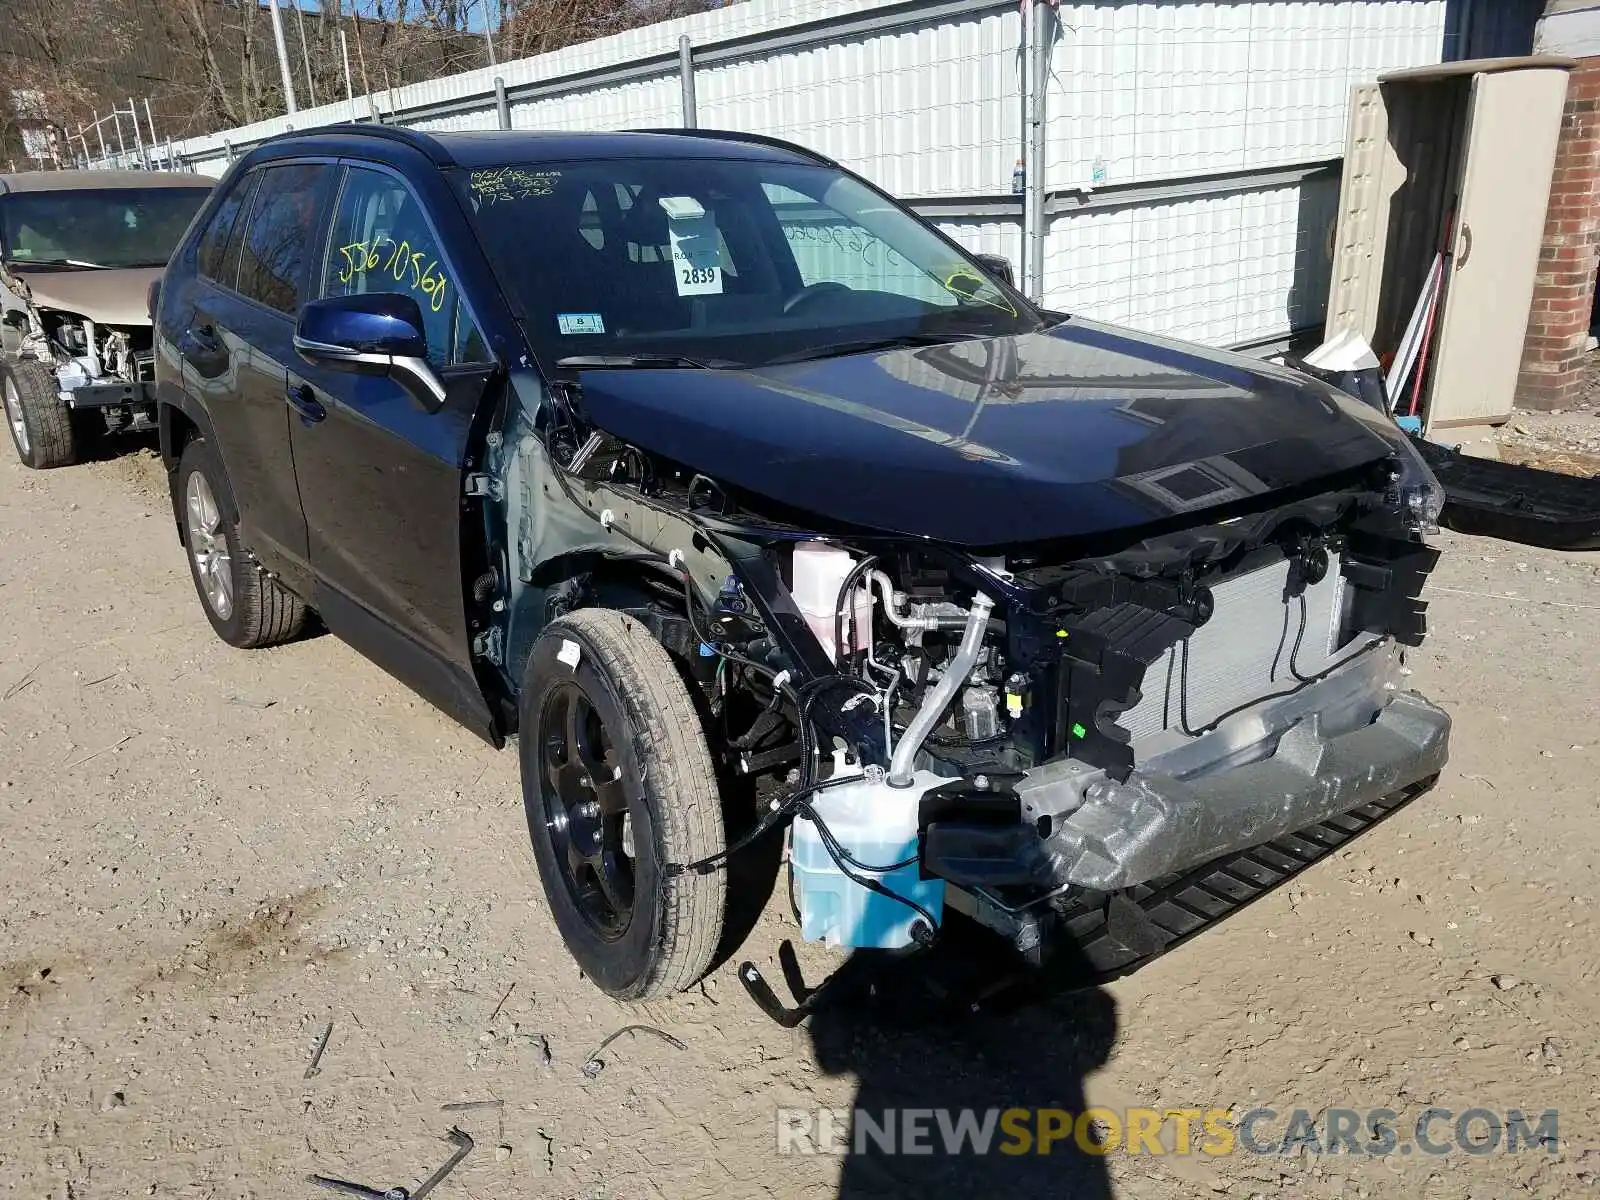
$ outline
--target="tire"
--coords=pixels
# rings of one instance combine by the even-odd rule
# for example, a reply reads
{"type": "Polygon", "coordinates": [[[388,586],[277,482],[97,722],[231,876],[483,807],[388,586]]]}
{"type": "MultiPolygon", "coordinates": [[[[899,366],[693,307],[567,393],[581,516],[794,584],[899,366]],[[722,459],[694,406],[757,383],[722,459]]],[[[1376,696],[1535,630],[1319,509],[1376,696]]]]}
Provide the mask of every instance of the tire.
{"type": "Polygon", "coordinates": [[[296,637],[304,628],[307,610],[302,600],[262,571],[239,540],[236,515],[230,511],[224,472],[215,452],[204,438],[194,438],[185,445],[173,480],[175,507],[181,513],[183,540],[191,572],[204,611],[220,639],[235,647],[251,649],[276,645],[296,637]]]}
{"type": "Polygon", "coordinates": [[[48,365],[33,359],[0,360],[0,395],[7,427],[20,460],[32,469],[47,469],[74,464],[79,460],[81,449],[71,410],[60,400],[55,374],[48,365]]]}
{"type": "Polygon", "coordinates": [[[566,945],[583,972],[604,992],[622,1001],[647,999],[687,990],[706,973],[718,944],[725,916],[726,885],[724,872],[667,874],[664,864],[687,864],[723,851],[725,834],[715,771],[696,708],[672,660],[643,624],[608,609],[583,609],[553,622],[537,639],[527,662],[520,701],[522,787],[530,837],[547,900],[566,945]],[[616,832],[631,825],[633,835],[618,854],[616,832]],[[574,866],[575,856],[599,848],[597,860],[574,866]],[[614,902],[625,875],[627,906],[614,902]],[[594,785],[606,766],[613,768],[613,780],[594,785]],[[595,813],[580,812],[590,796],[595,813]]]}

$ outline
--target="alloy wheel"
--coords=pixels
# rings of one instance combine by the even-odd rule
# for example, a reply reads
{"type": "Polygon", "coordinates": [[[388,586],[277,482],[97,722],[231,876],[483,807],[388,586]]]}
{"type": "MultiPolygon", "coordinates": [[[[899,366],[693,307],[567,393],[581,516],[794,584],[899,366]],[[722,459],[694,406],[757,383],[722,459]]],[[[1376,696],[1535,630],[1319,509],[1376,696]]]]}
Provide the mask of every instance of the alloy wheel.
{"type": "Polygon", "coordinates": [[[206,602],[218,620],[228,620],[234,605],[234,586],[231,560],[219,506],[208,482],[202,473],[195,471],[189,475],[185,488],[185,495],[190,551],[206,602]]]}
{"type": "Polygon", "coordinates": [[[8,374],[4,380],[4,406],[14,439],[20,452],[25,456],[30,453],[31,445],[22,408],[21,399],[14,380],[8,374]]]}

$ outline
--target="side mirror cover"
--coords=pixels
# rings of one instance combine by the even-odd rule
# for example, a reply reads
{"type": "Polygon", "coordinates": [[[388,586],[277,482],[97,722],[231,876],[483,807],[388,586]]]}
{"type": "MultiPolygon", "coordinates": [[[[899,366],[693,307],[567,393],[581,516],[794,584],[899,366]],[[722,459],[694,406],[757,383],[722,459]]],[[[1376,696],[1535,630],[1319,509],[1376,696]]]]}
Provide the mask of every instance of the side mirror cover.
{"type": "Polygon", "coordinates": [[[1004,255],[994,254],[976,254],[973,259],[991,276],[1014,288],[1016,284],[1014,271],[1011,262],[1004,255]]]}
{"type": "Polygon", "coordinates": [[[294,337],[295,351],[308,363],[351,373],[390,377],[403,386],[426,412],[436,413],[444,406],[445,386],[427,359],[426,334],[420,309],[414,298],[400,293],[370,293],[313,300],[301,309],[294,337]]]}

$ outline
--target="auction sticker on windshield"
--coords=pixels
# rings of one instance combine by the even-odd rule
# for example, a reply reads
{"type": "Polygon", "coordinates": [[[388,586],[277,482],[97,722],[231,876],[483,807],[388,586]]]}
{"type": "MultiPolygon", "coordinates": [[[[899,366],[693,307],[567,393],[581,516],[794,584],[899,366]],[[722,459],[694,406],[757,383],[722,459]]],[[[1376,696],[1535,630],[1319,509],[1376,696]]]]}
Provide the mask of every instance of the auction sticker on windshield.
{"type": "Polygon", "coordinates": [[[679,296],[718,295],[723,293],[719,231],[714,220],[699,202],[691,197],[661,197],[659,203],[667,214],[676,289],[679,296]]]}
{"type": "Polygon", "coordinates": [[[558,313],[557,318],[559,332],[564,336],[571,336],[585,334],[603,334],[605,330],[603,315],[596,313],[558,313]]]}

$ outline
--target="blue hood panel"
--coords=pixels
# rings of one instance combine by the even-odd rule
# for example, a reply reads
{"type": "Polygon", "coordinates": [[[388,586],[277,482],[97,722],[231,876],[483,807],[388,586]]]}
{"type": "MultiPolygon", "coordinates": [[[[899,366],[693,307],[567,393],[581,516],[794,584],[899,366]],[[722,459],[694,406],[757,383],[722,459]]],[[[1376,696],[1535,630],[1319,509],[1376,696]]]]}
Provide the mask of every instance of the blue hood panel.
{"type": "Polygon", "coordinates": [[[989,547],[1113,532],[1315,480],[1379,459],[1391,451],[1357,401],[1305,376],[1258,361],[1074,318],[1041,333],[863,354],[743,371],[651,370],[581,372],[584,414],[602,429],[736,488],[830,521],[969,547],[989,547]]]}

